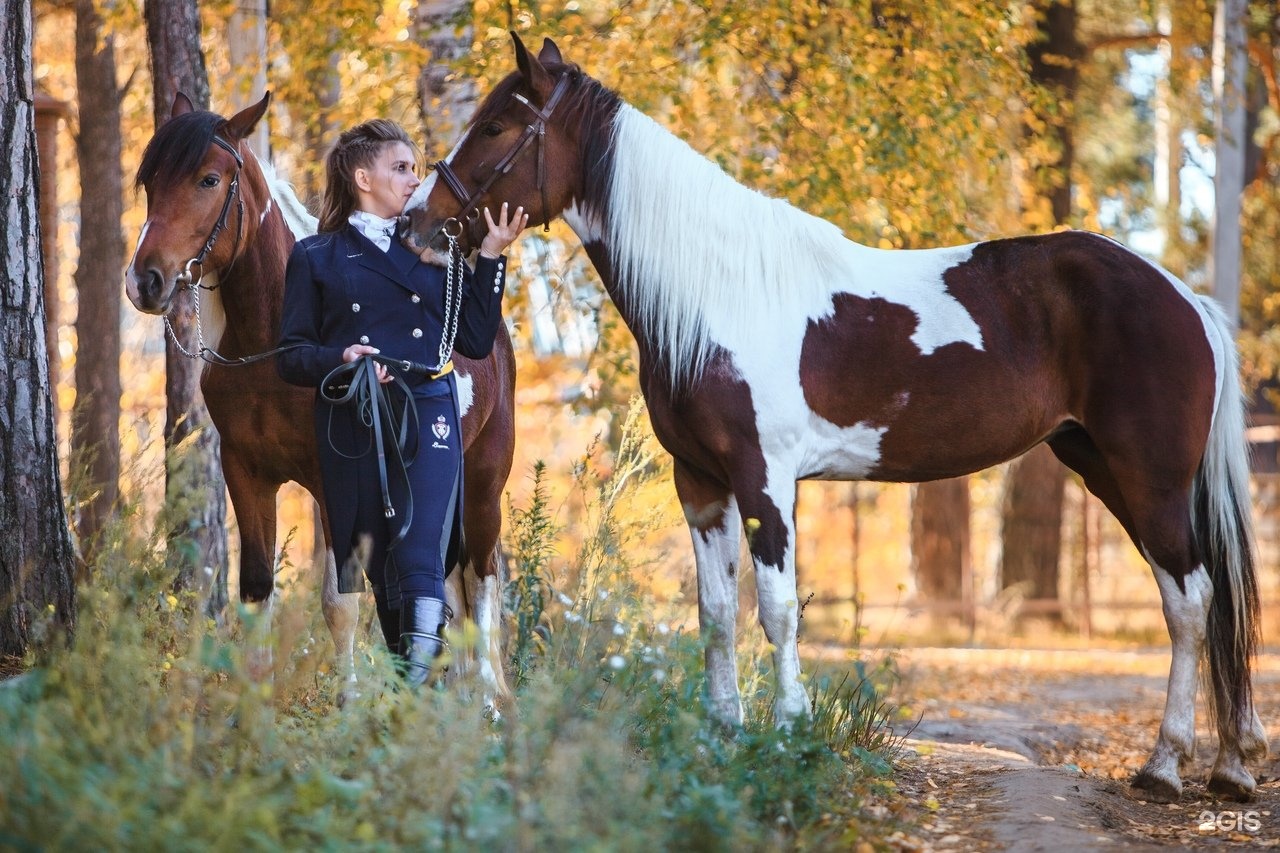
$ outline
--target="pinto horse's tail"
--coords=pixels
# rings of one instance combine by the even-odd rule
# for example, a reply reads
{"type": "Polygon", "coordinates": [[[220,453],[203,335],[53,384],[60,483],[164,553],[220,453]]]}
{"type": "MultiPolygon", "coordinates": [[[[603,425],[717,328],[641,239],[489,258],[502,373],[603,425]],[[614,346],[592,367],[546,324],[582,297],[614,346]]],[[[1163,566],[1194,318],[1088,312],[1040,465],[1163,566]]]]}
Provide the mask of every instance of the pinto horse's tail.
{"type": "Polygon", "coordinates": [[[1220,734],[1227,733],[1232,741],[1249,728],[1252,704],[1250,671],[1258,641],[1259,596],[1254,561],[1254,542],[1250,509],[1248,447],[1245,436],[1244,402],[1239,380],[1239,360],[1230,325],[1216,301],[1202,295],[1200,307],[1206,316],[1206,333],[1217,336],[1222,357],[1218,379],[1218,401],[1204,455],[1194,480],[1192,495],[1192,523],[1198,550],[1214,586],[1207,628],[1208,683],[1213,691],[1212,713],[1220,734]]]}

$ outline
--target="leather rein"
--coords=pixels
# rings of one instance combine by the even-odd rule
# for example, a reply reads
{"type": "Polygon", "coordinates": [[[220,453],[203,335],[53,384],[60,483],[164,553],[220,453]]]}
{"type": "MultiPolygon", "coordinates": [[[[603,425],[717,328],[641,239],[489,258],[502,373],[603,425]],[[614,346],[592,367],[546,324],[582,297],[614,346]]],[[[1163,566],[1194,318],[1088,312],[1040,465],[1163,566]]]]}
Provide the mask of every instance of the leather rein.
{"type": "Polygon", "coordinates": [[[458,213],[444,222],[440,228],[450,240],[461,235],[464,221],[470,226],[474,226],[479,218],[479,201],[499,178],[508,173],[522,153],[536,140],[537,144],[537,182],[543,209],[544,231],[549,229],[548,205],[546,195],[545,136],[546,125],[570,86],[570,74],[561,75],[545,105],[539,109],[520,93],[513,93],[512,97],[533,112],[534,118],[508,152],[495,166],[490,174],[473,193],[468,194],[462,182],[446,160],[437,161],[433,167],[448,188],[462,205],[458,213]],[[457,230],[450,232],[452,226],[457,230]]]}

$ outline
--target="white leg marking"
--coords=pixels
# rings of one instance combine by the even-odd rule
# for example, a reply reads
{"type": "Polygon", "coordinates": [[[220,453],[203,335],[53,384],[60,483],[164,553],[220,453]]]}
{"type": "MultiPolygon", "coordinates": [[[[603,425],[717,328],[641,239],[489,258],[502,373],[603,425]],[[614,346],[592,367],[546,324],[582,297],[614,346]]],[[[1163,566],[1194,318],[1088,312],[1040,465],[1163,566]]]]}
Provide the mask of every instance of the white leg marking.
{"type": "Polygon", "coordinates": [[[354,660],[354,643],[359,614],[359,593],[342,594],[338,590],[336,563],[333,552],[330,548],[326,553],[321,595],[322,611],[334,644],[337,669],[342,682],[338,699],[340,706],[348,700],[359,696],[354,660]]]}
{"type": "Polygon", "coordinates": [[[479,676],[484,687],[484,701],[487,715],[497,715],[498,701],[506,695],[505,677],[502,666],[501,631],[501,586],[496,576],[480,578],[474,600],[475,608],[474,618],[478,631],[479,676]]]}
{"type": "MultiPolygon", "coordinates": [[[[810,700],[801,682],[801,671],[798,653],[798,632],[799,612],[794,559],[794,525],[787,522],[788,545],[784,554],[782,567],[771,565],[756,560],[755,565],[759,620],[773,649],[777,686],[774,709],[775,722],[782,727],[797,718],[809,716],[810,700]]],[[[782,512],[784,520],[790,518],[789,507],[782,512]]]]}
{"type": "Polygon", "coordinates": [[[1171,640],[1172,652],[1165,711],[1156,744],[1151,755],[1139,774],[1140,778],[1149,777],[1168,786],[1175,795],[1181,791],[1179,764],[1193,755],[1195,732],[1195,702],[1198,666],[1206,634],[1207,616],[1213,592],[1212,584],[1203,566],[1198,566],[1183,579],[1185,594],[1171,575],[1148,558],[1161,593],[1164,613],[1171,640]]]}
{"type": "Polygon", "coordinates": [[[271,683],[274,675],[274,661],[272,639],[273,612],[277,597],[277,593],[274,589],[266,600],[257,605],[257,616],[252,633],[247,640],[248,646],[246,650],[245,663],[246,672],[252,682],[259,683],[271,683]]]}
{"type": "Polygon", "coordinates": [[[686,517],[689,521],[697,568],[700,632],[705,645],[705,663],[710,709],[712,717],[727,725],[740,726],[744,717],[737,680],[736,631],[738,604],[738,578],[741,538],[740,517],[736,501],[731,495],[724,510],[721,526],[701,530],[694,526],[698,519],[691,507],[685,506],[686,517]]]}

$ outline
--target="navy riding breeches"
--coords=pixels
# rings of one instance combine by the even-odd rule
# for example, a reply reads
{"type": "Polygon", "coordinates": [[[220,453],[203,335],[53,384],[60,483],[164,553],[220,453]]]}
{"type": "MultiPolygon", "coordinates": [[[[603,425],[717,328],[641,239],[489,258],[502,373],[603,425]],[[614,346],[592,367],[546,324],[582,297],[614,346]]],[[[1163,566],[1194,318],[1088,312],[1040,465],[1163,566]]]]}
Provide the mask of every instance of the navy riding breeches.
{"type": "MultiPolygon", "coordinates": [[[[379,607],[398,610],[402,598],[429,597],[443,600],[448,548],[458,512],[462,455],[462,439],[453,395],[449,394],[414,398],[420,426],[412,461],[402,474],[398,465],[388,463],[388,485],[396,516],[386,519],[375,453],[368,453],[357,460],[357,506],[352,545],[358,554],[365,540],[370,546],[364,567],[379,607]],[[388,545],[405,523],[405,513],[413,512],[405,538],[389,549],[388,545]]],[[[409,448],[412,452],[415,442],[410,439],[409,448]]],[[[383,432],[390,442],[389,429],[383,432]]]]}

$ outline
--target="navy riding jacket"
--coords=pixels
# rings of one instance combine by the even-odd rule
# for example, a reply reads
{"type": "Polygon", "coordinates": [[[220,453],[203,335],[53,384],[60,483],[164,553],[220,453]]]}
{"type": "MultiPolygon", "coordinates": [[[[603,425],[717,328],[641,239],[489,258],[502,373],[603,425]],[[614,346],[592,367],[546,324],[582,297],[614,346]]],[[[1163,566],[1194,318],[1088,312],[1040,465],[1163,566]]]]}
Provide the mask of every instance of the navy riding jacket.
{"type": "MultiPolygon", "coordinates": [[[[424,263],[395,239],[385,253],[350,224],[339,231],[308,236],[295,244],[287,265],[280,347],[293,347],[277,356],[277,371],[286,382],[316,389],[327,374],[342,364],[342,352],[357,342],[379,348],[381,355],[436,366],[443,329],[445,301],[445,268],[424,263]]],[[[356,514],[353,462],[343,456],[369,444],[368,432],[350,407],[335,408],[317,398],[315,410],[319,458],[332,541],[342,593],[361,590],[359,575],[348,565],[356,514]]],[[[463,302],[453,349],[471,359],[482,359],[490,353],[501,321],[501,300],[505,287],[505,258],[491,259],[479,254],[474,274],[464,263],[463,302]]],[[[451,394],[457,406],[456,377],[451,374],[434,381],[427,377],[405,377],[417,398],[451,394]]],[[[450,549],[450,566],[456,556],[462,501],[459,494],[450,549]]]]}

